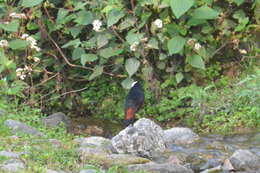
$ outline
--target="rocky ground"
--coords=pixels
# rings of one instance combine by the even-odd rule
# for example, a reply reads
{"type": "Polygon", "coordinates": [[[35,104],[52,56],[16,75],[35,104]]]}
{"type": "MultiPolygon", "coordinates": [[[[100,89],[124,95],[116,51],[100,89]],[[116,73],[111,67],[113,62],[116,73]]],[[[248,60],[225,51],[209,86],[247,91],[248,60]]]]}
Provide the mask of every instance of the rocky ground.
{"type": "MultiPolygon", "coordinates": [[[[226,173],[230,172],[247,173],[260,173],[260,133],[247,135],[227,136],[212,135],[204,137],[198,135],[188,128],[177,127],[165,130],[149,119],[142,118],[133,125],[126,128],[110,139],[98,136],[76,138],[72,141],[76,146],[75,151],[80,157],[81,161],[87,163],[95,160],[96,163],[103,166],[104,171],[108,168],[114,165],[124,165],[130,172],[144,170],[148,172],[161,173],[191,173],[195,172],[206,173],[226,173]]],[[[0,148],[0,157],[9,158],[2,161],[0,159],[0,172],[20,172],[27,169],[27,163],[20,157],[28,151],[18,152],[7,150],[0,148]]],[[[46,136],[34,128],[15,120],[7,119],[4,124],[11,129],[14,134],[21,133],[28,134],[40,139],[46,136]]],[[[69,130],[71,121],[62,113],[57,113],[41,120],[49,129],[63,123],[69,130]]],[[[62,145],[62,142],[56,139],[46,139],[54,149],[62,145]]],[[[46,173],[68,173],[68,170],[59,170],[59,171],[48,169],[46,173]]],[[[94,173],[95,170],[82,168],[79,173],[94,173]]],[[[18,136],[9,137],[15,140],[18,136]]]]}

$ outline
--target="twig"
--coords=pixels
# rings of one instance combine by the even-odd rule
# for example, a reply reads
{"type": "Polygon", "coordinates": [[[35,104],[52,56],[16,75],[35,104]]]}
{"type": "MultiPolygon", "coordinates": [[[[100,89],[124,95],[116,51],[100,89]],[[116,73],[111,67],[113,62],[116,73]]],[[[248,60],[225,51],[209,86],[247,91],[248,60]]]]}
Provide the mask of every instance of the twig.
{"type": "MultiPolygon", "coordinates": [[[[69,91],[61,94],[61,95],[54,97],[51,98],[44,101],[49,101],[55,99],[56,99],[63,96],[68,94],[73,93],[79,92],[87,89],[89,87],[86,87],[76,90],[69,91]]],[[[49,94],[49,93],[48,92],[48,94],[49,94]]]]}
{"type": "Polygon", "coordinates": [[[213,57],[222,49],[230,42],[228,41],[226,42],[222,45],[216,50],[215,50],[211,56],[209,57],[213,57]]]}
{"type": "MultiPolygon", "coordinates": [[[[47,35],[48,37],[57,49],[60,54],[67,64],[72,67],[80,68],[88,70],[94,71],[94,69],[90,67],[88,67],[77,65],[70,63],[68,59],[61,49],[58,45],[51,37],[48,33],[47,35]]],[[[105,74],[115,77],[126,77],[123,75],[117,75],[112,73],[106,72],[102,72],[105,74]]]]}
{"type": "Polygon", "coordinates": [[[111,26],[112,30],[119,40],[123,43],[126,41],[117,33],[118,32],[114,29],[113,25],[112,28],[111,26]]]}

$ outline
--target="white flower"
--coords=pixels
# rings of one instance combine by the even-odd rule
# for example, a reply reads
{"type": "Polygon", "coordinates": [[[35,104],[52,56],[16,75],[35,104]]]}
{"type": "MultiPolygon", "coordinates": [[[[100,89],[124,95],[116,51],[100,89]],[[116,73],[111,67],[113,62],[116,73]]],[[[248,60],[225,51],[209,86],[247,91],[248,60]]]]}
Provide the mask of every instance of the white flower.
{"type": "Polygon", "coordinates": [[[27,34],[23,34],[21,37],[21,39],[25,39],[30,36],[27,34]]]}
{"type": "Polygon", "coordinates": [[[24,80],[26,77],[26,75],[24,74],[22,74],[18,77],[22,80],[24,80]]]}
{"type": "Polygon", "coordinates": [[[134,42],[130,47],[131,52],[132,51],[136,51],[137,47],[139,43],[138,42],[134,42]]]}
{"type": "Polygon", "coordinates": [[[37,46],[37,42],[33,37],[28,35],[29,34],[24,34],[20,37],[23,39],[24,39],[30,43],[30,48],[32,49],[34,49],[38,52],[42,50],[37,46]]]}
{"type": "Polygon", "coordinates": [[[8,47],[8,45],[9,45],[7,40],[1,40],[0,43],[0,47],[8,47]]]}
{"type": "Polygon", "coordinates": [[[94,20],[92,24],[93,26],[93,30],[96,30],[94,31],[99,32],[102,25],[102,22],[99,20],[94,20]]]}
{"type": "Polygon", "coordinates": [[[16,72],[22,72],[23,70],[23,68],[18,68],[17,67],[16,72]]]}
{"type": "Polygon", "coordinates": [[[239,52],[242,54],[247,54],[247,51],[244,49],[239,49],[239,52]]]}
{"type": "Polygon", "coordinates": [[[197,39],[191,38],[187,41],[187,43],[189,46],[193,46],[195,44],[196,40],[197,39]]]}
{"type": "Polygon", "coordinates": [[[196,51],[200,50],[202,46],[201,47],[200,43],[196,43],[194,47],[195,52],[196,51]]]}
{"type": "Polygon", "coordinates": [[[163,27],[163,23],[161,19],[157,19],[154,21],[154,25],[158,28],[162,28],[163,27]]]}
{"type": "Polygon", "coordinates": [[[10,17],[20,19],[26,19],[26,15],[23,13],[17,13],[13,12],[9,14],[10,17]]]}
{"type": "Polygon", "coordinates": [[[37,57],[33,57],[34,62],[39,62],[40,60],[41,59],[37,57]]]}

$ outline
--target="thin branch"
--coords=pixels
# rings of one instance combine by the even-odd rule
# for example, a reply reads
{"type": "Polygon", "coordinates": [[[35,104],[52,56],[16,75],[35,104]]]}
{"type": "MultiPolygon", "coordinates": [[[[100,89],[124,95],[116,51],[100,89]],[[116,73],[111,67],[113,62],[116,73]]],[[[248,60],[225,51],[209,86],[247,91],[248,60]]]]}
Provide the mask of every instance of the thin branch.
{"type": "Polygon", "coordinates": [[[215,50],[211,56],[209,57],[213,57],[221,50],[230,42],[228,41],[226,42],[222,45],[216,50],[215,50]]]}
{"type": "Polygon", "coordinates": [[[112,27],[111,26],[112,30],[118,39],[123,43],[126,41],[117,33],[117,32],[113,26],[112,27]]]}
{"type": "MultiPolygon", "coordinates": [[[[72,67],[85,69],[88,70],[94,71],[94,69],[90,67],[88,67],[77,65],[70,63],[68,59],[61,49],[56,42],[52,39],[50,35],[48,33],[47,37],[48,35],[49,40],[51,40],[51,41],[57,49],[60,54],[67,64],[72,67]]],[[[115,77],[126,77],[123,75],[117,75],[112,73],[106,72],[102,72],[105,74],[115,77]]]]}
{"type": "Polygon", "coordinates": [[[79,92],[87,89],[88,88],[90,87],[86,87],[76,90],[72,90],[61,94],[61,95],[54,97],[51,98],[44,101],[48,101],[59,98],[63,96],[68,94],[73,93],[79,92]]]}

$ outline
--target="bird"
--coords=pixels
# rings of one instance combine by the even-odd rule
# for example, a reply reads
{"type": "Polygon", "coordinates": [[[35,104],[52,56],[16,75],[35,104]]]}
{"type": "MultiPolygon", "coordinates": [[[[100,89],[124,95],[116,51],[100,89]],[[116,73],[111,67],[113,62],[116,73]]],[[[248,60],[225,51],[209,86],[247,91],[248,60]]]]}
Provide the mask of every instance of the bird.
{"type": "Polygon", "coordinates": [[[125,115],[125,119],[124,119],[123,123],[126,127],[133,124],[134,123],[136,119],[135,120],[135,115],[140,109],[143,106],[144,102],[144,91],[141,85],[138,81],[134,81],[131,86],[131,88],[127,96],[126,96],[124,108],[125,115]]]}

